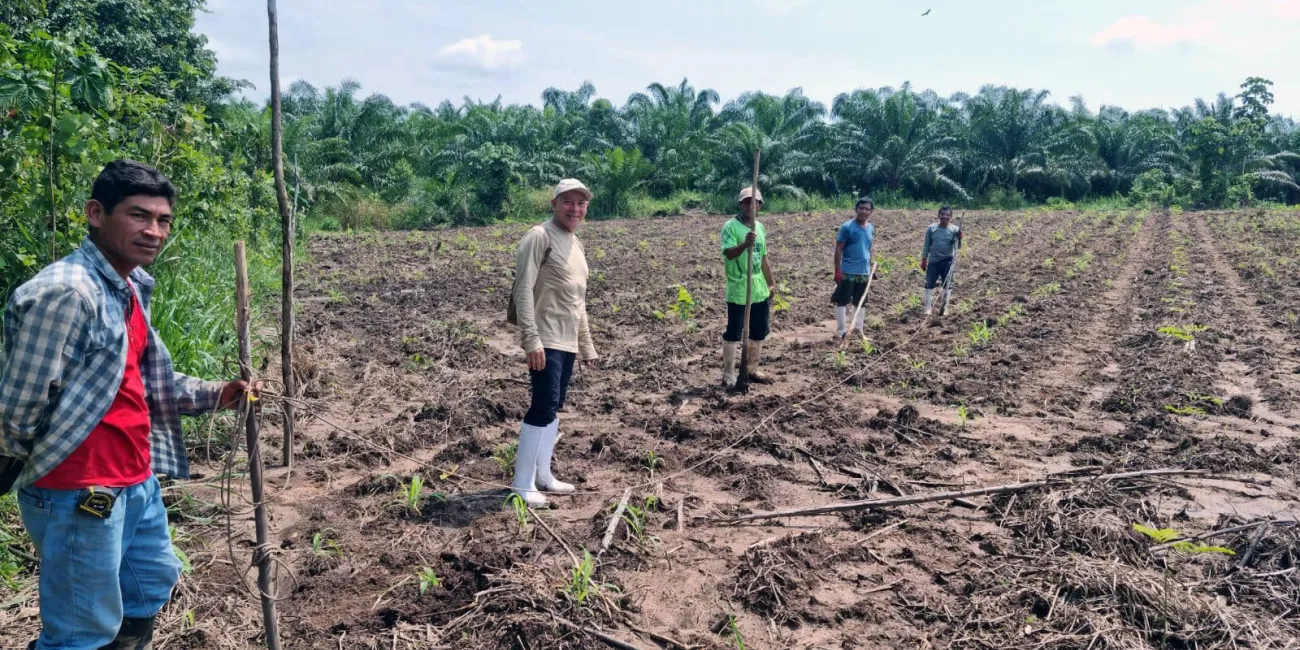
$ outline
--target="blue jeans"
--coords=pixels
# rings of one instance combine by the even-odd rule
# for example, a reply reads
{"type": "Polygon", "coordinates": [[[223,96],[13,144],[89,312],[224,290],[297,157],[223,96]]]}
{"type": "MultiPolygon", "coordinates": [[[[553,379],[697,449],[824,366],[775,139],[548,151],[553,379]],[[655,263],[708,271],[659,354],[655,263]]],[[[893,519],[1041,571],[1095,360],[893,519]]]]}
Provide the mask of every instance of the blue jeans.
{"type": "Polygon", "coordinates": [[[532,391],[530,408],[524,417],[524,423],[538,427],[545,427],[555,420],[557,412],[564,405],[576,357],[575,353],[552,349],[545,349],[546,364],[542,371],[534,371],[530,369],[530,376],[532,391]]]}
{"type": "Polygon", "coordinates": [[[168,601],[182,567],[172,548],[159,482],[153,477],[133,487],[111,489],[117,496],[110,516],[105,520],[77,510],[81,490],[54,490],[31,487],[21,489],[17,496],[24,525],[29,533],[40,559],[39,591],[42,628],[36,650],[95,650],[114,641],[124,618],[147,618],[156,615],[168,601]]]}

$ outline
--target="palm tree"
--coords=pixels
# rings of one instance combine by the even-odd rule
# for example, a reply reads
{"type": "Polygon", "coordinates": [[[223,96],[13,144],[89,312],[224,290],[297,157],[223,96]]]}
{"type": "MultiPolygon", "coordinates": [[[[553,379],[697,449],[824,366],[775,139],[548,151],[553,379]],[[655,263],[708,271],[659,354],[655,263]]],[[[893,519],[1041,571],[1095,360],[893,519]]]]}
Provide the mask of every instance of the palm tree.
{"type": "Polygon", "coordinates": [[[713,115],[713,108],[720,100],[718,93],[711,89],[696,91],[685,78],[677,87],[668,87],[658,83],[651,84],[645,93],[636,93],[630,96],[623,110],[634,144],[656,168],[648,185],[650,192],[657,196],[665,196],[677,190],[691,188],[696,180],[708,173],[705,153],[711,148],[709,128],[713,115]]]}
{"type": "Polygon", "coordinates": [[[714,121],[720,128],[713,172],[709,178],[710,186],[720,192],[730,192],[752,180],[754,152],[761,147],[762,155],[760,186],[774,192],[803,197],[809,190],[827,190],[827,180],[821,156],[828,130],[825,120],[826,109],[822,104],[807,98],[799,88],[795,88],[782,97],[758,92],[745,93],[726,105],[714,121]]]}
{"type": "Polygon", "coordinates": [[[957,138],[943,132],[940,122],[944,102],[932,92],[919,95],[911,91],[909,83],[899,89],[860,90],[839,95],[834,101],[832,115],[834,120],[832,152],[828,164],[845,185],[863,190],[881,186],[895,192],[904,189],[916,194],[950,195],[969,200],[970,196],[962,185],[944,172],[960,164],[954,153],[961,144],[957,138]]]}
{"type": "Polygon", "coordinates": [[[1095,137],[1087,120],[1074,119],[1062,108],[1047,103],[1050,92],[985,85],[975,96],[960,97],[969,127],[970,167],[976,189],[996,185],[1011,190],[1021,190],[1044,196],[1059,194],[1083,195],[1089,188],[1089,179],[1098,167],[1095,137]]]}

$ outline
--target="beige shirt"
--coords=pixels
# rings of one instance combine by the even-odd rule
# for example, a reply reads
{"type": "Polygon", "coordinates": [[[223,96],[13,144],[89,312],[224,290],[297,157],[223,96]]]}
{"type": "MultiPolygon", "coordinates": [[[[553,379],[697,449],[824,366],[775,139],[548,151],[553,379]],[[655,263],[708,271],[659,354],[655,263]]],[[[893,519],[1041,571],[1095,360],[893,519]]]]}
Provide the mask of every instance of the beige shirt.
{"type": "Polygon", "coordinates": [[[580,360],[597,359],[597,354],[590,335],[585,299],[588,270],[583,247],[579,238],[548,221],[529,230],[521,240],[516,258],[516,281],[513,295],[523,350],[529,353],[545,348],[577,353],[580,360]]]}

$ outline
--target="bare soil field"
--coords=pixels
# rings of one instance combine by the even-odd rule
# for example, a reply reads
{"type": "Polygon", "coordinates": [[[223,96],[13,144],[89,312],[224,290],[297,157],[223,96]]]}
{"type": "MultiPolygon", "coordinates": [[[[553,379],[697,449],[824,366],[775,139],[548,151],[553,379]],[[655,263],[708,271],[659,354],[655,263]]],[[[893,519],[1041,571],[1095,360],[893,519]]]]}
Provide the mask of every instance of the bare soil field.
{"type": "MultiPolygon", "coordinates": [[[[876,212],[878,274],[868,305],[868,339],[837,353],[830,298],[833,236],[846,214],[766,214],[771,263],[788,307],[775,313],[762,368],[774,381],[738,395],[721,389],[720,338],[725,322],[718,234],[726,215],[590,223],[581,230],[591,272],[587,299],[601,367],[577,372],[561,419],[555,471],[579,493],[553,497],[551,510],[517,512],[505,504],[518,425],[528,405],[527,374],[515,329],[503,322],[516,245],[525,225],[434,232],[315,236],[301,280],[299,373],[306,389],[295,467],[267,469],[282,637],[286,648],[1023,648],[1300,648],[1300,328],[1297,214],[1036,211],[967,213],[951,315],[926,319],[921,311],[920,239],[933,214],[909,211],[876,212]],[[1000,493],[923,500],[928,495],[1028,482],[1043,484],[1000,493]],[[827,515],[752,516],[820,506],[844,507],[827,515]],[[854,502],[905,497],[921,503],[848,508],[854,502]],[[1165,531],[1181,544],[1137,531],[1134,524],[1165,531]]],[[[230,431],[193,449],[208,478],[173,489],[174,519],[193,569],[164,614],[159,648],[248,648],[264,643],[250,562],[253,544],[247,478],[237,473],[228,508],[218,483],[230,431]]],[[[0,613],[7,648],[35,632],[34,600],[0,613]]],[[[267,413],[264,458],[279,459],[276,418],[267,413]]]]}

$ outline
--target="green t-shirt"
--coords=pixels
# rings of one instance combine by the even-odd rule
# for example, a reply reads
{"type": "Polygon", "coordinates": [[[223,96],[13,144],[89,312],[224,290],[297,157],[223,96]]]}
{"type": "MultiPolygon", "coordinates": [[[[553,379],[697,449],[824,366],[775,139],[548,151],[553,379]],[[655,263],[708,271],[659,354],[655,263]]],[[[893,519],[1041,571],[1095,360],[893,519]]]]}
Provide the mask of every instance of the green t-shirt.
{"type": "MultiPolygon", "coordinates": [[[[742,244],[751,229],[736,218],[727,221],[721,232],[721,246],[723,250],[727,283],[726,288],[726,302],[743,305],[746,301],[746,289],[745,274],[748,254],[744,252],[733,260],[726,260],[725,250],[742,244]]],[[[761,222],[756,222],[756,239],[753,249],[752,286],[751,300],[755,303],[762,302],[769,297],[770,291],[765,278],[762,273],[762,261],[766,253],[765,229],[761,222]]]]}

